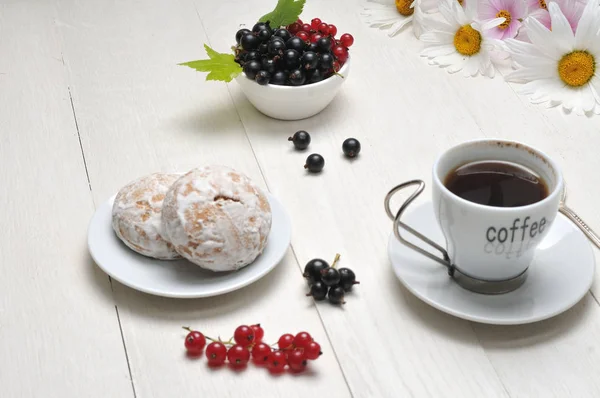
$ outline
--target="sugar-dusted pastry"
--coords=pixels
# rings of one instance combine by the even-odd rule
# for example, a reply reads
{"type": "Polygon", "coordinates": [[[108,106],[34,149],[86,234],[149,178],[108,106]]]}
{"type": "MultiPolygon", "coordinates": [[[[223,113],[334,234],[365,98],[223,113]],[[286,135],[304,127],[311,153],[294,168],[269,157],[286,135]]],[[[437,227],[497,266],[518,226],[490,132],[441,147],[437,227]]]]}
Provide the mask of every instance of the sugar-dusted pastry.
{"type": "Polygon", "coordinates": [[[146,256],[167,260],[181,258],[171,244],[165,239],[162,229],[161,214],[165,195],[173,183],[182,175],[180,174],[155,173],[135,180],[123,187],[116,196],[112,211],[112,225],[117,236],[131,249],[146,256]]]}
{"type": "Polygon", "coordinates": [[[245,175],[225,166],[209,166],[190,171],[174,183],[167,193],[164,201],[162,217],[164,230],[168,239],[183,257],[203,268],[215,271],[230,271],[237,270],[253,262],[264,249],[271,226],[271,209],[265,194],[245,175]]]}

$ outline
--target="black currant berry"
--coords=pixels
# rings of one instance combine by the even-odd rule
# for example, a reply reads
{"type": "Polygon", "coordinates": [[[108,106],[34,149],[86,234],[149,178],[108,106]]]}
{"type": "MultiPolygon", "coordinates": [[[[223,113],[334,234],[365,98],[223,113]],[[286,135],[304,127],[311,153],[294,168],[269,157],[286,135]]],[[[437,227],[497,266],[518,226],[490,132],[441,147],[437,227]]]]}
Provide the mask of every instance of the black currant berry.
{"type": "Polygon", "coordinates": [[[287,49],[284,53],[282,57],[286,69],[295,69],[299,67],[300,65],[300,59],[301,55],[298,51],[291,49],[287,49]]]}
{"type": "MultiPolygon", "coordinates": [[[[304,41],[298,37],[293,37],[286,41],[286,48],[295,50],[301,53],[304,51],[305,45],[304,41]]],[[[273,37],[277,37],[279,36],[275,36],[273,37]]]]}
{"type": "Polygon", "coordinates": [[[262,70],[257,73],[255,77],[255,81],[260,85],[266,85],[268,84],[271,77],[271,75],[268,71],[264,70],[262,70]]]}
{"type": "Polygon", "coordinates": [[[283,41],[275,40],[274,41],[270,41],[268,45],[268,53],[273,56],[280,55],[282,54],[286,47],[285,43],[283,41]]]}
{"type": "Polygon", "coordinates": [[[289,40],[292,37],[290,32],[286,29],[282,28],[275,31],[274,36],[276,36],[280,37],[285,41],[289,40]]]}
{"type": "Polygon", "coordinates": [[[361,149],[361,145],[359,141],[353,138],[348,138],[343,142],[342,149],[345,155],[351,158],[355,157],[359,154],[361,149]]]}
{"type": "Polygon", "coordinates": [[[240,43],[243,49],[248,51],[257,49],[260,43],[260,41],[257,37],[250,33],[246,34],[241,37],[240,43]]]}
{"type": "Polygon", "coordinates": [[[268,22],[259,22],[255,24],[252,30],[255,33],[257,33],[262,30],[269,30],[271,29],[268,22]]]}
{"type": "Polygon", "coordinates": [[[276,69],[276,63],[273,59],[263,58],[261,63],[262,65],[262,69],[268,72],[271,74],[275,73],[276,69]]]}
{"type": "Polygon", "coordinates": [[[283,71],[279,70],[273,73],[271,77],[270,84],[279,85],[285,85],[287,81],[287,77],[289,75],[283,71]]]}
{"type": "Polygon", "coordinates": [[[342,268],[338,270],[340,275],[340,280],[339,285],[343,288],[345,292],[349,292],[355,284],[359,284],[361,282],[356,281],[356,277],[354,272],[351,270],[347,268],[342,268]]]}
{"type": "Polygon", "coordinates": [[[246,53],[245,61],[247,62],[253,60],[259,60],[260,62],[261,57],[259,52],[257,51],[250,51],[246,53]]]}
{"type": "Polygon", "coordinates": [[[304,72],[300,69],[295,69],[290,72],[289,76],[289,80],[292,86],[299,86],[305,83],[306,79],[306,76],[304,72]]]}
{"type": "Polygon", "coordinates": [[[321,172],[325,164],[324,158],[321,155],[317,154],[312,154],[310,155],[309,155],[306,161],[304,168],[311,172],[316,173],[321,172]]]}
{"type": "Polygon", "coordinates": [[[320,63],[319,67],[326,70],[331,69],[333,66],[334,58],[332,54],[328,53],[324,53],[320,55],[320,63]]]}
{"type": "Polygon", "coordinates": [[[340,281],[341,277],[339,271],[334,268],[330,267],[321,271],[321,278],[323,283],[329,287],[337,285],[340,281]]]}
{"type": "Polygon", "coordinates": [[[315,70],[310,70],[308,73],[308,78],[307,80],[309,84],[312,83],[316,83],[321,81],[325,79],[325,74],[322,70],[318,69],[313,69],[315,70]]]}
{"type": "Polygon", "coordinates": [[[261,64],[260,62],[256,60],[251,60],[253,61],[246,62],[243,69],[245,74],[247,78],[251,79],[255,79],[255,78],[257,74],[261,69],[261,64]]]}
{"type": "Polygon", "coordinates": [[[316,43],[320,52],[325,53],[330,51],[332,47],[332,43],[330,38],[326,37],[321,37],[316,43]]]}
{"type": "Polygon", "coordinates": [[[313,300],[319,301],[324,300],[327,296],[328,291],[328,287],[322,282],[319,281],[312,284],[310,291],[307,295],[307,296],[311,296],[315,299],[313,300]]]}
{"type": "Polygon", "coordinates": [[[268,52],[268,44],[264,42],[260,44],[258,48],[258,52],[262,55],[267,54],[268,52]]]}
{"type": "Polygon", "coordinates": [[[269,40],[272,35],[271,31],[266,29],[263,29],[256,34],[258,38],[261,42],[265,42],[269,40]]]}
{"type": "Polygon", "coordinates": [[[311,51],[317,53],[321,52],[319,50],[318,44],[316,42],[314,43],[310,43],[307,48],[307,51],[311,51]]]}
{"type": "Polygon", "coordinates": [[[237,31],[236,36],[236,40],[237,44],[240,44],[241,38],[245,35],[251,33],[251,31],[247,29],[244,28],[237,31]]]}
{"type": "Polygon", "coordinates": [[[303,276],[306,278],[308,283],[312,285],[313,284],[321,281],[321,271],[327,268],[329,268],[329,264],[325,261],[321,259],[313,259],[308,262],[305,267],[303,276]]]}
{"type": "Polygon", "coordinates": [[[292,141],[295,148],[299,150],[305,150],[309,145],[311,141],[311,138],[308,132],[300,130],[302,131],[297,131],[293,136],[288,138],[288,141],[292,141]]]}
{"type": "Polygon", "coordinates": [[[344,297],[344,289],[340,286],[330,287],[328,294],[328,296],[330,303],[335,304],[345,304],[344,297]]]}
{"type": "Polygon", "coordinates": [[[318,56],[315,52],[309,51],[307,51],[302,55],[301,60],[301,65],[304,69],[309,70],[315,69],[317,67],[319,60],[318,56]]]}

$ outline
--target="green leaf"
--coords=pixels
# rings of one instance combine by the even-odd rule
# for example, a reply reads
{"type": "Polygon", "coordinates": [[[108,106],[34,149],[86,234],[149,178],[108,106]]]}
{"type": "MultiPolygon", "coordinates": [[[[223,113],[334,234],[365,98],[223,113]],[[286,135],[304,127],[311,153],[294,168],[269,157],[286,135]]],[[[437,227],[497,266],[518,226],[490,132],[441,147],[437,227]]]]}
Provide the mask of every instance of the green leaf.
{"type": "Polygon", "coordinates": [[[259,22],[270,22],[270,26],[274,28],[277,27],[289,25],[297,20],[302,12],[306,0],[279,0],[274,10],[260,18],[259,22]]]}
{"type": "Polygon", "coordinates": [[[187,66],[201,72],[209,72],[205,80],[211,80],[229,82],[236,77],[242,72],[242,68],[239,64],[235,62],[235,58],[233,54],[219,53],[214,50],[205,44],[204,47],[210,59],[192,61],[179,64],[180,65],[187,66]]]}

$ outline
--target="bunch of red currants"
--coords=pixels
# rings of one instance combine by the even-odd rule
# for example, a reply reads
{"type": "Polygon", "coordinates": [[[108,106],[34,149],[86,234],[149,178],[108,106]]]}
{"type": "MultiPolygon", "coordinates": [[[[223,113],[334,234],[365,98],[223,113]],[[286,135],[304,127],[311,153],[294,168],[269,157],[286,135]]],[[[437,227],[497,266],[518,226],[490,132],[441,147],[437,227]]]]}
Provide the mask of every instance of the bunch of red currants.
{"type": "Polygon", "coordinates": [[[200,356],[204,350],[209,366],[222,366],[228,361],[233,367],[240,368],[245,367],[251,359],[257,366],[265,366],[272,372],[278,373],[285,371],[286,367],[293,372],[302,372],[306,367],[309,360],[315,360],[322,354],[320,345],[306,332],[301,332],[295,335],[289,334],[282,335],[276,344],[270,345],[263,341],[264,331],[259,323],[251,326],[243,325],[236,328],[233,338],[227,341],[223,341],[205,336],[201,332],[184,327],[189,332],[185,339],[185,347],[190,356],[200,356]],[[206,346],[207,339],[212,341],[206,346]]]}

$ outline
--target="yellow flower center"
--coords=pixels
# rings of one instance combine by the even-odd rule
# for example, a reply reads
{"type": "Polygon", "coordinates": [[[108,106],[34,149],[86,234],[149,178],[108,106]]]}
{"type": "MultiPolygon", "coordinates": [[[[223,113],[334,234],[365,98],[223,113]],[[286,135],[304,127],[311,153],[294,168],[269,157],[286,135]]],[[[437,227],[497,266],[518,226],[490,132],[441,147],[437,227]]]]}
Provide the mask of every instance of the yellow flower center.
{"type": "Polygon", "coordinates": [[[563,56],[558,64],[558,72],[562,81],[569,86],[574,87],[580,87],[586,84],[591,80],[595,73],[596,66],[595,57],[586,51],[574,51],[563,56]]]}
{"type": "Polygon", "coordinates": [[[395,4],[398,11],[401,15],[408,16],[412,15],[414,12],[414,8],[410,8],[413,2],[413,0],[395,0],[395,4]]]}
{"type": "Polygon", "coordinates": [[[503,30],[509,27],[509,26],[511,22],[511,15],[509,11],[505,10],[501,10],[497,13],[496,17],[499,18],[505,18],[505,22],[504,22],[497,27],[502,30],[503,30]]]}
{"type": "Polygon", "coordinates": [[[546,0],[539,0],[539,4],[540,8],[547,10],[547,5],[545,1],[546,0]]]}
{"type": "Polygon", "coordinates": [[[454,37],[454,45],[458,53],[463,54],[461,55],[471,56],[476,54],[480,51],[481,47],[482,38],[480,33],[469,25],[464,25],[457,30],[454,37]]]}

